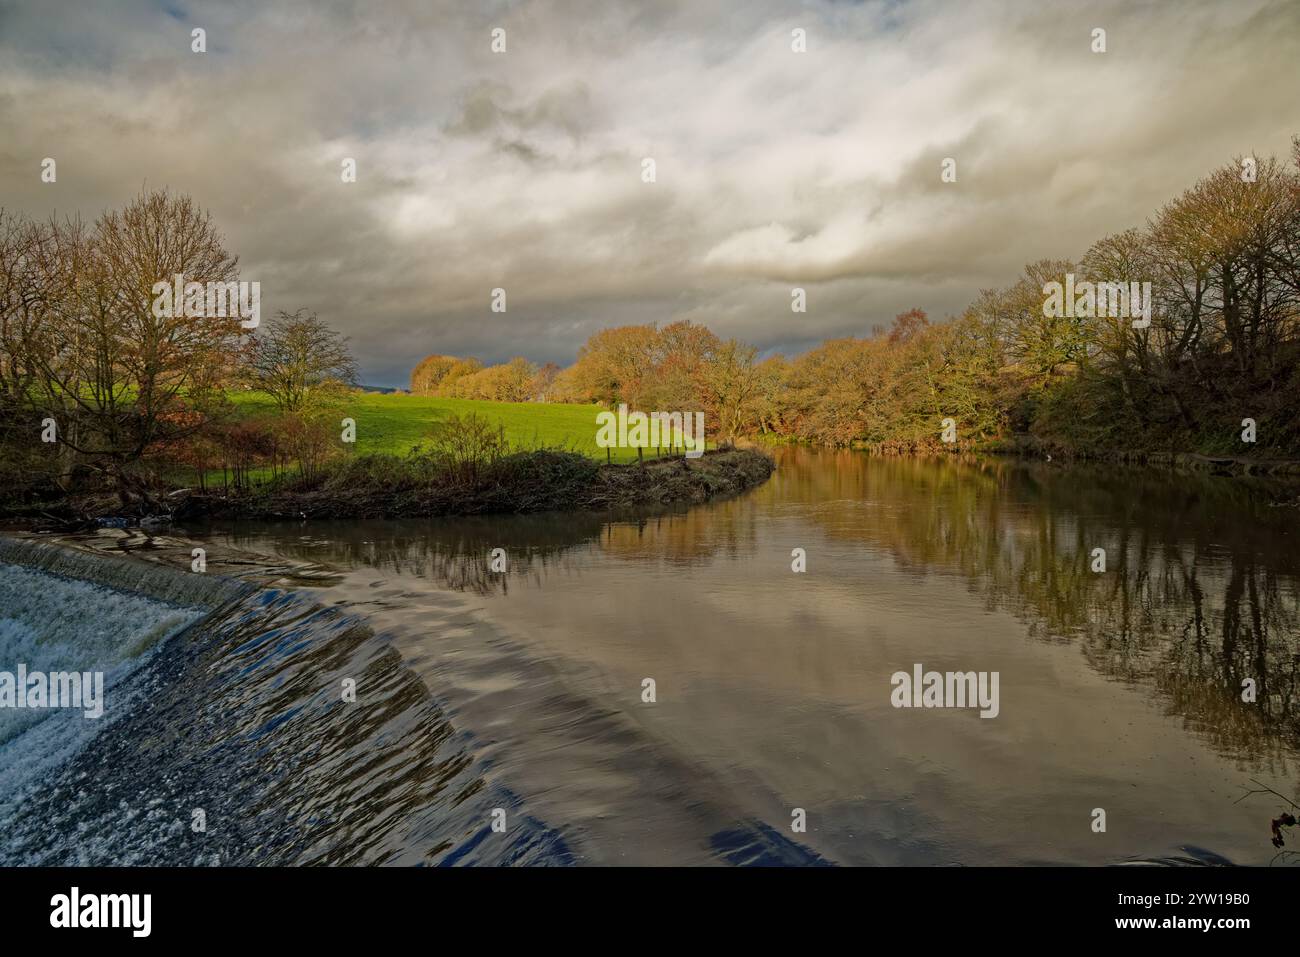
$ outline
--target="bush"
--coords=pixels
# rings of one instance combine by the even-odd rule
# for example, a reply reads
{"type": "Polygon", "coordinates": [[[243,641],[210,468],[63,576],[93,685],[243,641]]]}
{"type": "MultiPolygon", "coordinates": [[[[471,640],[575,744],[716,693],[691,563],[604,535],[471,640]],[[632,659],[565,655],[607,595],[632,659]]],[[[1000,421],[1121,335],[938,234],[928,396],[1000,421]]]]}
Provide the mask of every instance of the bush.
{"type": "Polygon", "coordinates": [[[493,466],[511,451],[503,425],[496,424],[474,413],[463,416],[452,414],[432,431],[429,439],[412,450],[411,459],[417,468],[436,473],[443,483],[468,487],[476,486],[493,466]]]}

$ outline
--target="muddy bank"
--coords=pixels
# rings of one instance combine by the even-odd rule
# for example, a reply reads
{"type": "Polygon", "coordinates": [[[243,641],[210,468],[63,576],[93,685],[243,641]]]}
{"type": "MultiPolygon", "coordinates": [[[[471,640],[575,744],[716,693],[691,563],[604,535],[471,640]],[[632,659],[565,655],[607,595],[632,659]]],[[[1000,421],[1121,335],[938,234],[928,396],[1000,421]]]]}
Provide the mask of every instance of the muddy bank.
{"type": "Polygon", "coordinates": [[[1114,450],[1098,451],[1070,449],[1040,442],[1024,435],[989,443],[977,449],[980,453],[1054,459],[1066,462],[1101,462],[1227,476],[1269,477],[1300,483],[1300,460],[1230,455],[1210,455],[1193,452],[1130,450],[1114,450]]]}
{"type": "Polygon", "coordinates": [[[596,484],[580,507],[592,510],[623,508],[647,505],[694,504],[741,493],[766,481],[775,469],[775,460],[760,451],[749,449],[708,452],[699,459],[678,458],[648,463],[643,467],[632,465],[604,466],[598,471],[596,484]]]}
{"type": "Polygon", "coordinates": [[[603,511],[646,506],[689,505],[738,494],[765,482],[775,468],[772,458],[751,449],[712,451],[697,459],[676,458],[629,465],[599,465],[581,457],[549,452],[534,453],[505,475],[472,485],[390,481],[382,472],[374,475],[363,472],[313,486],[272,487],[237,495],[186,494],[176,505],[171,517],[180,521],[204,518],[292,519],[399,518],[446,515],[517,514],[543,511],[603,511]]]}
{"type": "Polygon", "coordinates": [[[1185,471],[1193,471],[1219,475],[1280,477],[1300,481],[1300,461],[1281,459],[1263,459],[1240,456],[1213,456],[1196,453],[1178,453],[1156,452],[1148,453],[1129,452],[1115,453],[1114,460],[1132,464],[1139,464],[1185,471]]]}

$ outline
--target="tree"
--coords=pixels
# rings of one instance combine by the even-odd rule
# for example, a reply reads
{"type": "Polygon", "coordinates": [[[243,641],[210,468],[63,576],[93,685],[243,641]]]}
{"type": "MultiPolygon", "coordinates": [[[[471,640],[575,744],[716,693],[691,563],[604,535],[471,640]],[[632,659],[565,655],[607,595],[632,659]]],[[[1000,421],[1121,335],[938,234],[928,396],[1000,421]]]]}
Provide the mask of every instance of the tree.
{"type": "Polygon", "coordinates": [[[654,351],[654,374],[649,400],[660,410],[686,409],[698,404],[701,391],[701,377],[708,364],[715,359],[722,341],[706,327],[685,320],[669,324],[659,332],[654,351]]]}
{"type": "Polygon", "coordinates": [[[648,398],[655,381],[659,337],[654,325],[634,325],[601,330],[590,337],[581,349],[569,376],[572,386],[588,401],[594,401],[611,407],[624,402],[634,409],[641,408],[648,398]]]}
{"type": "Polygon", "coordinates": [[[560,367],[556,363],[549,362],[538,368],[528,387],[529,401],[540,402],[554,402],[557,391],[556,383],[561,373],[560,367]]]}
{"type": "Polygon", "coordinates": [[[536,367],[523,357],[517,357],[506,363],[485,368],[457,379],[442,388],[439,393],[448,397],[492,401],[523,402],[531,398],[531,386],[536,373],[536,367]]]}
{"type": "Polygon", "coordinates": [[[49,257],[42,247],[52,242],[51,230],[0,208],[0,451],[0,483],[6,489],[19,491],[57,480],[61,469],[59,460],[51,458],[33,438],[32,398],[35,389],[34,368],[27,353],[29,344],[40,341],[37,332],[41,311],[40,304],[47,300],[47,279],[35,265],[49,257]]]}
{"type": "Polygon", "coordinates": [[[121,210],[103,213],[90,228],[77,219],[7,225],[2,282],[5,389],[39,421],[54,420],[65,483],[77,466],[110,476],[124,501],[150,497],[137,463],[151,450],[168,446],[201,428],[223,371],[230,367],[242,335],[238,316],[212,316],[184,308],[156,311],[153,286],[181,274],[188,283],[230,283],[237,279],[237,260],[229,255],[210,217],[189,198],[162,191],[143,193],[121,210]]]}
{"type": "Polygon", "coordinates": [[[434,354],[426,357],[412,370],[410,381],[410,390],[412,395],[434,395],[442,381],[459,361],[456,357],[434,354]]]}
{"type": "Polygon", "coordinates": [[[887,341],[892,346],[907,344],[914,340],[916,336],[929,326],[928,316],[923,309],[914,308],[896,316],[890,329],[887,341]]]}
{"type": "Polygon", "coordinates": [[[761,378],[756,361],[757,349],[731,338],[719,346],[712,358],[701,370],[701,381],[704,391],[704,399],[728,444],[734,445],[735,439],[754,415],[756,403],[760,396],[761,378]]]}
{"type": "Polygon", "coordinates": [[[481,361],[475,358],[465,358],[455,359],[442,375],[430,394],[441,397],[455,397],[458,388],[457,383],[462,379],[472,376],[481,371],[484,367],[481,361]]]}
{"type": "Polygon", "coordinates": [[[782,355],[775,355],[759,364],[759,385],[756,412],[758,426],[763,434],[771,432],[780,434],[786,431],[786,419],[789,404],[787,396],[790,365],[782,355]]]}
{"type": "Polygon", "coordinates": [[[297,412],[314,394],[334,395],[344,386],[356,385],[356,367],[345,338],[319,320],[315,313],[300,309],[293,313],[279,312],[258,337],[250,352],[248,363],[248,377],[251,385],[271,396],[281,412],[297,412]]]}

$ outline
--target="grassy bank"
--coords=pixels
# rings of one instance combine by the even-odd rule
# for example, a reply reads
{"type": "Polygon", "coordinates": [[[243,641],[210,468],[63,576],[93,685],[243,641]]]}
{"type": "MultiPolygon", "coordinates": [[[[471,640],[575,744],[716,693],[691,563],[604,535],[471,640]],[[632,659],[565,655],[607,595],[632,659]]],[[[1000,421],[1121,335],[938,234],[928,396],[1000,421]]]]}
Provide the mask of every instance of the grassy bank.
{"type": "MultiPolygon", "coordinates": [[[[532,449],[545,448],[572,451],[603,462],[607,459],[606,450],[596,446],[596,415],[604,409],[596,404],[529,403],[497,402],[407,395],[353,392],[340,402],[338,415],[356,420],[355,454],[360,457],[377,454],[403,456],[453,416],[478,415],[502,427],[511,446],[532,449]]],[[[274,417],[277,411],[269,397],[261,393],[241,391],[231,393],[231,400],[242,415],[274,417]]],[[[612,462],[628,462],[637,460],[636,450],[611,449],[612,462]]]]}
{"type": "MultiPolygon", "coordinates": [[[[233,470],[205,468],[203,482],[197,469],[162,457],[141,475],[129,497],[104,477],[86,473],[66,487],[48,486],[0,501],[0,518],[21,523],[34,520],[71,527],[111,517],[129,521],[153,517],[189,518],[210,515],[257,518],[360,517],[534,512],[551,510],[600,509],[699,501],[741,491],[767,478],[773,463],[760,453],[732,451],[686,462],[682,450],[645,449],[642,463],[635,448],[603,449],[596,445],[598,405],[493,402],[352,392],[324,406],[322,448],[308,467],[292,457],[274,467],[262,464],[269,456],[263,449],[233,470]],[[355,420],[355,442],[341,445],[336,431],[347,418],[355,420]]],[[[240,390],[230,394],[236,420],[262,436],[276,436],[275,428],[288,421],[267,395],[240,390]]]]}

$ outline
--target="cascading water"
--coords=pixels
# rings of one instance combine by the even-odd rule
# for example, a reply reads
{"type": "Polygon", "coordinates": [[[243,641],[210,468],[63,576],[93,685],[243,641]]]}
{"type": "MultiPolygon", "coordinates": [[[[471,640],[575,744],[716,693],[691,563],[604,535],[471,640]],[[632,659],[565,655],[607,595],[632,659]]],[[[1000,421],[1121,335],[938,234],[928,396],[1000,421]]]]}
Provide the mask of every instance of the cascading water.
{"type": "MultiPolygon", "coordinates": [[[[128,710],[131,695],[125,689],[132,674],[149,660],[163,641],[201,617],[204,611],[196,602],[186,601],[173,572],[136,563],[106,559],[37,543],[0,539],[0,782],[0,821],[6,820],[18,805],[102,730],[128,710]],[[85,707],[58,706],[55,675],[72,678],[85,707]],[[164,586],[155,590],[166,598],[150,597],[149,579],[164,586]]],[[[214,591],[209,583],[198,590],[214,591]]]]}
{"type": "MultiPolygon", "coordinates": [[[[0,807],[0,864],[426,863],[471,857],[494,862],[565,858],[562,842],[526,821],[514,828],[516,838],[477,848],[491,808],[480,807],[490,794],[454,731],[419,682],[364,624],[287,591],[256,589],[221,577],[189,574],[171,567],[29,541],[0,538],[0,669],[104,671],[107,679],[105,716],[97,722],[74,710],[0,710],[0,772],[5,798],[0,807]],[[342,700],[343,679],[355,682],[363,706],[342,700]]],[[[491,805],[514,811],[511,795],[497,791],[491,805]]]]}
{"type": "MultiPolygon", "coordinates": [[[[619,849],[547,823],[548,805],[529,788],[517,792],[497,767],[506,746],[494,719],[470,707],[473,729],[459,725],[386,636],[376,635],[363,616],[323,603],[321,596],[279,586],[190,573],[164,561],[146,561],[0,537],[0,593],[14,622],[5,655],[46,643],[50,663],[82,668],[89,657],[114,670],[105,718],[98,725],[75,712],[41,721],[0,749],[0,779],[11,798],[0,810],[0,865],[567,864],[621,859],[619,849]]],[[[563,705],[573,724],[546,732],[567,747],[590,748],[582,729],[598,728],[623,757],[630,794],[662,789],[671,808],[686,809],[699,859],[807,863],[817,857],[763,827],[736,818],[689,785],[699,775],[675,766],[617,716],[574,696],[563,705]]],[[[512,663],[548,701],[559,701],[560,688],[525,661],[512,663]]],[[[496,717],[531,729],[526,714],[496,717]]],[[[302,566],[271,580],[299,582],[302,566]]]]}

